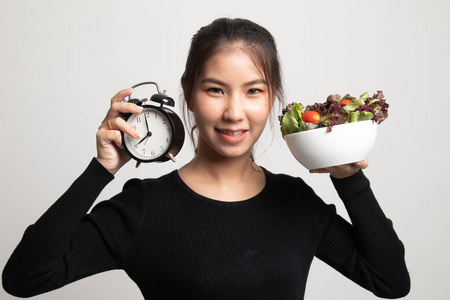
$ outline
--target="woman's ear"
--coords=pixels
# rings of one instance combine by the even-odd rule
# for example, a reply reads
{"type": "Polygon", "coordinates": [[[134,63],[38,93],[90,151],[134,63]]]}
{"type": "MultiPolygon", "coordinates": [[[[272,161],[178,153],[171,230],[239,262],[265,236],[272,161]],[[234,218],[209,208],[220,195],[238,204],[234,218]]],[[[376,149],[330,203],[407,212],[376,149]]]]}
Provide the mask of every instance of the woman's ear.
{"type": "Polygon", "coordinates": [[[193,102],[190,98],[189,96],[188,98],[188,93],[186,87],[186,83],[183,79],[181,82],[181,83],[185,100],[188,108],[192,113],[194,111],[194,107],[193,102]]]}

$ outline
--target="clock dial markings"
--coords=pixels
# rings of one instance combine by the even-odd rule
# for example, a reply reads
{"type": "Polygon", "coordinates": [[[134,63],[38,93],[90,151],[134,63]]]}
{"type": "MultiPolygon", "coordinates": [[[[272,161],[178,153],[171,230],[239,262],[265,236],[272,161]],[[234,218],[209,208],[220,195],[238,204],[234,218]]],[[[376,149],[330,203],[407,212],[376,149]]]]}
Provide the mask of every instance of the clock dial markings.
{"type": "Polygon", "coordinates": [[[152,108],[145,108],[142,114],[130,116],[127,122],[135,128],[143,138],[139,140],[133,138],[127,135],[125,141],[129,149],[133,155],[141,159],[153,159],[163,155],[167,152],[170,145],[171,135],[173,134],[171,126],[163,112],[152,108]],[[149,131],[151,127],[152,131],[149,131]]]}

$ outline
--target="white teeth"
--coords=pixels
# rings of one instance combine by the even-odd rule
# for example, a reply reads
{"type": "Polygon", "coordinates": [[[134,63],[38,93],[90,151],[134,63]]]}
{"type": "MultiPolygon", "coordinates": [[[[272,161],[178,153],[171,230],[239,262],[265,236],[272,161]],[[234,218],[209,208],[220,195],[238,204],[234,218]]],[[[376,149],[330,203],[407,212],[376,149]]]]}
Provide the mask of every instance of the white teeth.
{"type": "Polygon", "coordinates": [[[246,131],[240,130],[242,131],[233,131],[221,130],[221,132],[225,134],[230,136],[237,137],[243,134],[246,131]]]}

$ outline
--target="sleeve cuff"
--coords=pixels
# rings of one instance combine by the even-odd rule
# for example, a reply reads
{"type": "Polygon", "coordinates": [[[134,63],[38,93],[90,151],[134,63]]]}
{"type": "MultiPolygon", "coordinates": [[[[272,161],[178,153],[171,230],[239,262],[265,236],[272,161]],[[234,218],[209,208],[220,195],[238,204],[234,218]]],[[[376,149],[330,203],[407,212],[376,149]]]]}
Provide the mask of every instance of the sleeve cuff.
{"type": "Polygon", "coordinates": [[[343,201],[344,200],[352,199],[356,196],[369,190],[370,190],[370,183],[368,179],[364,174],[361,169],[349,177],[338,179],[330,176],[330,177],[337,192],[343,201]]]}

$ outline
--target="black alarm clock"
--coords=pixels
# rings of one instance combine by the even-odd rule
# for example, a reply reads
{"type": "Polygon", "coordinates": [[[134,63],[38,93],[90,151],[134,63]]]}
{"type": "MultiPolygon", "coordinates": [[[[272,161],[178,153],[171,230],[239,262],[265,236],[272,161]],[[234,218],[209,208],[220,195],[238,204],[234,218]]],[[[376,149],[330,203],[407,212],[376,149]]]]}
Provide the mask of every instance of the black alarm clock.
{"type": "Polygon", "coordinates": [[[137,114],[129,113],[122,115],[126,122],[135,128],[140,135],[140,139],[136,139],[122,131],[123,145],[128,154],[137,161],[136,168],[140,163],[163,162],[170,160],[175,161],[175,157],[179,152],[183,145],[185,137],[185,133],[183,124],[179,116],[173,111],[166,106],[174,107],[175,103],[173,99],[167,96],[165,90],[162,94],[156,82],[142,82],[131,87],[134,89],[139,86],[146,85],[155,85],[158,93],[151,96],[150,99],[145,98],[141,99],[131,98],[131,95],[122,101],[131,102],[143,107],[142,112],[137,114]],[[147,104],[147,100],[159,104],[159,106],[147,104]]]}

